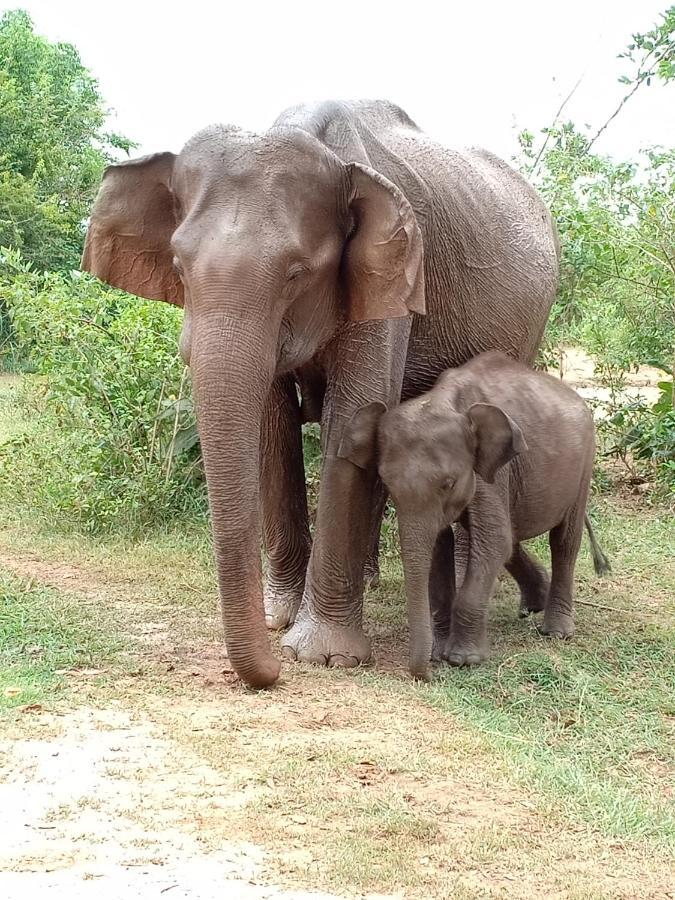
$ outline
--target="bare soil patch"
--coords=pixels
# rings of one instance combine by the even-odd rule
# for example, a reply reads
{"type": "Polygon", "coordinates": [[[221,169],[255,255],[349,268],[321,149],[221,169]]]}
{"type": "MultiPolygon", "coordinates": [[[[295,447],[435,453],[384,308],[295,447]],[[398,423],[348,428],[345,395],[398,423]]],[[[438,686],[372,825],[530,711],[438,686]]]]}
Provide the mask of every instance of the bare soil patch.
{"type": "Polygon", "coordinates": [[[171,892],[172,896],[206,899],[232,896],[247,898],[297,897],[260,883],[257,876],[265,855],[260,847],[242,840],[204,840],[210,823],[247,798],[227,790],[222,776],[186,748],[175,744],[154,726],[118,708],[104,710],[84,709],[61,715],[38,714],[33,722],[36,733],[45,730],[45,737],[5,739],[0,745],[3,764],[0,803],[3,809],[4,837],[0,855],[0,887],[5,898],[24,897],[32,891],[52,890],[62,896],[147,897],[171,892]]]}
{"type": "MultiPolygon", "coordinates": [[[[595,372],[595,362],[592,357],[580,348],[576,347],[563,347],[558,364],[548,369],[553,374],[563,378],[566,382],[579,387],[593,387],[598,385],[600,381],[595,372]]],[[[625,373],[624,380],[626,386],[632,389],[643,388],[647,390],[641,395],[648,400],[652,397],[658,398],[658,383],[667,379],[667,374],[654,366],[641,365],[631,372],[625,373]]]]}

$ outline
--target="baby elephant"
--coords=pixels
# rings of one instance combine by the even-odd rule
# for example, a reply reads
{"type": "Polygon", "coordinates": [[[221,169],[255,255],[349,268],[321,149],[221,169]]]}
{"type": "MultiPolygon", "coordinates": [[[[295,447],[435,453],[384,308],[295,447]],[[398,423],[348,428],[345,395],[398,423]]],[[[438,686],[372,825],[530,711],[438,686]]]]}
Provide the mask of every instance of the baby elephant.
{"type": "Polygon", "coordinates": [[[595,450],[594,423],[589,409],[577,393],[553,377],[532,370],[499,353],[489,352],[441,375],[432,390],[387,412],[382,403],[371,403],[358,410],[347,425],[338,453],[363,469],[375,463],[395,503],[398,515],[410,630],[410,664],[413,675],[426,679],[432,652],[431,616],[433,620],[433,652],[455,665],[477,664],[487,657],[487,602],[503,565],[520,584],[522,612],[544,610],[541,633],[562,638],[573,636],[573,573],[585,523],[589,527],[596,571],[606,565],[585,515],[595,450]],[[519,542],[549,532],[552,562],[552,578],[523,548],[519,542]],[[455,550],[452,524],[458,521],[458,551],[461,537],[464,575],[461,585],[455,584],[455,550]]]}

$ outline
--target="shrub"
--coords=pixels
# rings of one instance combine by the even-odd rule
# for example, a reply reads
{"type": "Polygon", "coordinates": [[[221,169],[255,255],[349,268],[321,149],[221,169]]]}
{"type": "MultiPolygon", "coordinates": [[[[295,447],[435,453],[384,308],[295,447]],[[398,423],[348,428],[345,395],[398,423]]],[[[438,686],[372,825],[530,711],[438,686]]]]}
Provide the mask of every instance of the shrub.
{"type": "Polygon", "coordinates": [[[0,447],[3,492],[10,492],[19,503],[33,505],[45,515],[73,522],[90,531],[114,528],[135,530],[189,511],[203,511],[205,504],[197,434],[187,371],[176,352],[182,312],[162,303],[138,300],[106,286],[81,273],[38,275],[20,262],[15,254],[4,252],[6,274],[0,276],[0,292],[17,349],[33,372],[22,394],[28,425],[0,447]]]}
{"type": "Polygon", "coordinates": [[[664,381],[659,384],[661,392],[656,404],[648,405],[641,401],[635,401],[619,406],[603,425],[607,454],[618,458],[634,469],[645,471],[659,479],[669,492],[675,497],[675,407],[673,403],[673,382],[664,381]]]}

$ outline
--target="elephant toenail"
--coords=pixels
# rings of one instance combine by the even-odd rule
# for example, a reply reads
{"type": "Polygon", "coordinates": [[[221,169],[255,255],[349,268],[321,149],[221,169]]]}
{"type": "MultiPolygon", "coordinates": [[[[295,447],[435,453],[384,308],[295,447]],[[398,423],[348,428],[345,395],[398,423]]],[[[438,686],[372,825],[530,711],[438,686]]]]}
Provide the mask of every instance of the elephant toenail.
{"type": "Polygon", "coordinates": [[[335,667],[348,668],[352,668],[359,665],[359,660],[355,657],[350,655],[336,654],[330,657],[330,664],[335,667]]]}

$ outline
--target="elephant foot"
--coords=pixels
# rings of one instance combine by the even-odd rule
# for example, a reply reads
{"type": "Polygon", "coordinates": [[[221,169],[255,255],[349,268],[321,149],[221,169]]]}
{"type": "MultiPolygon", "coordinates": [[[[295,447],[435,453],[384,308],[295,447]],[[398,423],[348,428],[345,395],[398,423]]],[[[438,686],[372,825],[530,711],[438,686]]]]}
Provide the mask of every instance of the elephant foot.
{"type": "Polygon", "coordinates": [[[302,599],[303,587],[293,590],[286,590],[276,589],[269,585],[265,588],[264,600],[265,618],[268,629],[273,630],[281,630],[293,624],[302,599]]]}
{"type": "Polygon", "coordinates": [[[520,600],[519,613],[519,618],[527,618],[530,614],[540,612],[545,609],[548,593],[548,585],[542,584],[539,589],[530,591],[522,591],[520,600]]]}
{"type": "Polygon", "coordinates": [[[369,557],[366,561],[364,567],[364,586],[371,589],[375,589],[379,587],[380,583],[380,576],[379,561],[377,557],[369,557]]]}
{"type": "Polygon", "coordinates": [[[371,657],[371,642],[359,625],[341,626],[317,620],[307,615],[297,620],[281,641],[281,652],[284,657],[325,666],[351,668],[368,662],[371,657]]]}
{"type": "Polygon", "coordinates": [[[567,614],[550,614],[546,613],[542,622],[538,629],[541,634],[547,636],[560,639],[569,639],[573,637],[575,633],[575,624],[572,616],[567,614]]]}
{"type": "Polygon", "coordinates": [[[521,586],[519,613],[519,618],[527,618],[530,614],[540,612],[545,609],[549,594],[550,588],[550,582],[547,575],[540,569],[536,569],[536,577],[527,584],[521,586]]]}
{"type": "Polygon", "coordinates": [[[467,639],[462,639],[455,637],[450,637],[443,653],[443,658],[452,666],[458,667],[465,666],[475,666],[485,661],[488,657],[488,652],[485,643],[467,639]]]}

